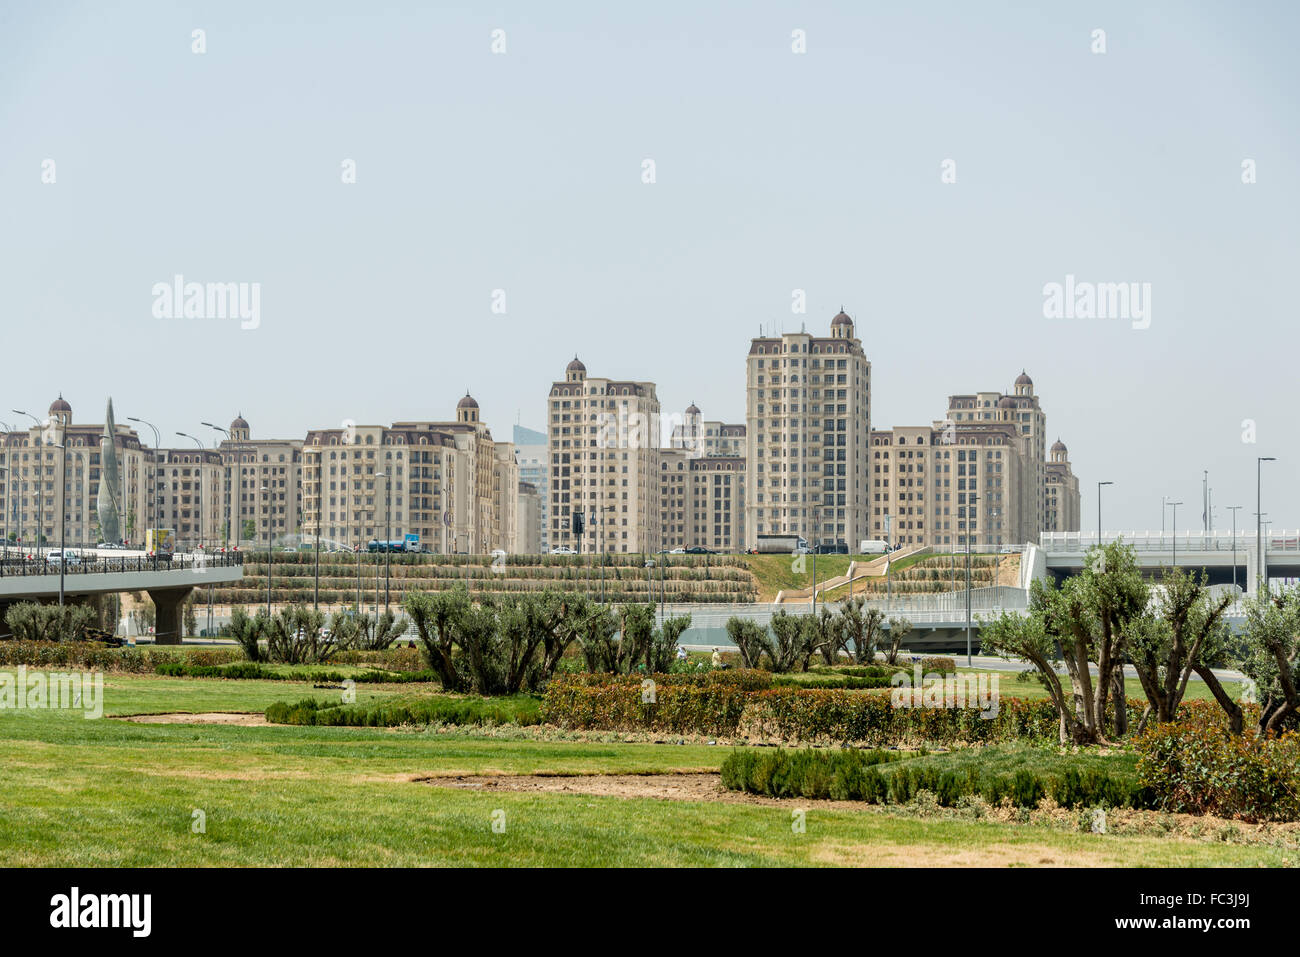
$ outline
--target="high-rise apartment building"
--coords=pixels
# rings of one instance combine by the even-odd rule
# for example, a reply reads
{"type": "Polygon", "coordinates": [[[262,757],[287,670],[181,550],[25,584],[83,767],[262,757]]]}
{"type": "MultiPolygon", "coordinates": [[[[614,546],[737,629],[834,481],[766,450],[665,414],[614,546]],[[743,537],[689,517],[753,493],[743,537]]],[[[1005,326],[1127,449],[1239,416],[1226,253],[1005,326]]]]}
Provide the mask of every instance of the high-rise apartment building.
{"type": "Polygon", "coordinates": [[[660,456],[660,525],[662,529],[662,548],[668,550],[697,546],[720,552],[740,551],[743,547],[745,460],[737,456],[700,456],[687,449],[664,449],[660,456]]]}
{"type": "Polygon", "coordinates": [[[1044,491],[1045,497],[1045,519],[1042,531],[1053,532],[1078,531],[1081,525],[1079,480],[1072,471],[1068,456],[1068,449],[1058,437],[1050,449],[1050,458],[1046,466],[1044,491]]]}
{"type": "Polygon", "coordinates": [[[869,464],[871,369],[852,319],[842,311],[832,319],[829,338],[802,332],[752,339],[746,371],[746,497],[745,542],[755,544],[758,535],[798,533],[813,543],[837,543],[856,547],[868,528],[871,490],[869,464]]]}
{"type": "Polygon", "coordinates": [[[305,534],[315,535],[318,522],[322,537],[346,545],[364,545],[373,539],[402,539],[412,534],[424,548],[436,552],[485,554],[496,548],[508,549],[516,541],[514,494],[519,484],[512,443],[496,443],[479,416],[479,405],[468,393],[458,403],[454,422],[396,422],[390,427],[353,425],[309,432],[303,448],[303,509],[305,534]]]}
{"type": "Polygon", "coordinates": [[[659,479],[660,409],[654,383],[588,377],[585,365],[576,357],[566,367],[565,378],[552,384],[548,394],[549,540],[551,545],[567,545],[582,551],[623,552],[656,551],[660,537],[659,479]],[[572,533],[573,514],[583,515],[584,533],[579,537],[572,533]]]}
{"type": "Polygon", "coordinates": [[[709,456],[744,457],[746,453],[746,426],[742,424],[732,424],[711,420],[704,420],[700,410],[693,402],[685,411],[681,422],[674,424],[670,441],[670,448],[688,450],[699,456],[709,456]]]}
{"type": "Polygon", "coordinates": [[[1040,532],[1060,523],[1078,528],[1078,483],[1070,469],[1064,446],[1054,447],[1051,464],[1044,459],[1045,416],[1029,376],[1022,371],[1009,394],[989,392],[949,396],[947,418],[925,427],[900,427],[872,432],[871,537],[906,546],[928,545],[940,548],[964,548],[967,542],[980,547],[1019,544],[1037,540],[1040,532]]]}

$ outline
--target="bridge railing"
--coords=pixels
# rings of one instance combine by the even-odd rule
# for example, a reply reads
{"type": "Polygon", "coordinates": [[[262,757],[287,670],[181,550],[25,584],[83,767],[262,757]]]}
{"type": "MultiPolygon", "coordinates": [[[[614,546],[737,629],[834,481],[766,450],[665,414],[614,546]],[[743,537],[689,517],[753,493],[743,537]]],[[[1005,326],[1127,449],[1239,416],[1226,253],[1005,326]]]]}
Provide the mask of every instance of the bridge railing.
{"type": "MultiPolygon", "coordinates": [[[[811,601],[779,603],[692,604],[684,603],[670,603],[663,607],[667,616],[691,614],[693,627],[721,628],[733,616],[750,619],[766,625],[778,611],[797,616],[812,613],[811,601]]],[[[904,617],[914,622],[964,621],[966,612],[966,591],[874,600],[865,603],[865,607],[878,609],[889,617],[904,617]]],[[[992,615],[1002,611],[1023,611],[1027,609],[1028,594],[1026,590],[1010,586],[987,586],[971,589],[971,617],[992,615]]],[[[820,601],[816,604],[836,608],[839,603],[820,601]]]]}
{"type": "MultiPolygon", "coordinates": [[[[93,574],[139,572],[201,571],[207,568],[242,566],[244,557],[242,553],[231,553],[174,555],[169,559],[144,556],[102,556],[69,560],[63,570],[66,576],[93,574]]],[[[0,558],[0,577],[19,577],[59,575],[62,562],[45,557],[7,555],[0,558]]]]}
{"type": "MultiPolygon", "coordinates": [[[[1176,543],[1178,550],[1199,551],[1233,551],[1234,537],[1230,531],[1175,533],[1169,532],[1131,531],[1102,532],[1101,541],[1105,544],[1119,540],[1139,551],[1172,551],[1176,543]]],[[[1098,543],[1097,533],[1064,532],[1045,532],[1040,534],[1040,547],[1050,551],[1085,551],[1098,543]]],[[[1262,538],[1267,551],[1300,552],[1300,531],[1272,531],[1262,538]]],[[[1256,531],[1239,530],[1235,537],[1235,547],[1238,552],[1256,548],[1256,531]]]]}

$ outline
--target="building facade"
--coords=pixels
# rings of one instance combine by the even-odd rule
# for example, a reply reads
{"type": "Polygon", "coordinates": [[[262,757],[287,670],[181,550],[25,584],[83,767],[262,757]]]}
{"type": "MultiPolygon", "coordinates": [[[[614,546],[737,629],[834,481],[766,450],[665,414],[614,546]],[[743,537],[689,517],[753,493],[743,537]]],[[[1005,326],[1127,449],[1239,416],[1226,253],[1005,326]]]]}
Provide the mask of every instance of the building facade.
{"type": "Polygon", "coordinates": [[[654,383],[588,377],[585,365],[576,357],[567,366],[564,379],[553,383],[548,393],[549,539],[552,545],[566,545],[581,551],[619,552],[652,552],[658,550],[661,536],[659,499],[660,409],[654,383]],[[583,515],[584,532],[580,537],[573,533],[573,514],[583,515]]]}
{"type": "Polygon", "coordinates": [[[832,319],[829,338],[801,332],[752,339],[746,369],[746,495],[744,541],[754,545],[759,535],[797,533],[813,543],[839,543],[855,547],[869,528],[870,473],[868,460],[871,416],[871,368],[851,318],[842,311],[832,319]]]}

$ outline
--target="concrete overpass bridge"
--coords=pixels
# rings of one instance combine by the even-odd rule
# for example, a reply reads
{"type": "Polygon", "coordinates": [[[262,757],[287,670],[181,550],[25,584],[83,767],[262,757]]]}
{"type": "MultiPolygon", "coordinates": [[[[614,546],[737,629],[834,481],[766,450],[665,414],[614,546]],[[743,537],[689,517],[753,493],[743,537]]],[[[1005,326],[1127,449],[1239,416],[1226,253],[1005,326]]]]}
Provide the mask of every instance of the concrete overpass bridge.
{"type": "MultiPolygon", "coordinates": [[[[1274,532],[1262,538],[1262,567],[1254,531],[1240,532],[1234,537],[1231,532],[1165,534],[1129,531],[1101,533],[1101,542],[1108,543],[1118,540],[1134,548],[1139,565],[1145,574],[1155,578],[1165,566],[1206,571],[1211,585],[1230,585],[1234,583],[1252,596],[1259,578],[1257,571],[1262,568],[1264,579],[1300,579],[1300,532],[1274,532]]],[[[1032,577],[1043,578],[1049,575],[1058,579],[1082,573],[1086,551],[1099,542],[1096,533],[1043,533],[1038,548],[1039,566],[1032,577]]]]}
{"type": "MultiPolygon", "coordinates": [[[[156,644],[179,644],[182,636],[181,609],[193,588],[232,583],[242,578],[242,553],[216,555],[175,555],[170,562],[148,558],[142,555],[98,556],[66,565],[63,576],[63,591],[66,602],[83,602],[91,596],[124,592],[146,591],[156,606],[156,644]]],[[[0,561],[0,637],[10,637],[4,617],[10,606],[22,601],[57,602],[60,591],[60,568],[43,559],[7,557],[0,561]]]]}

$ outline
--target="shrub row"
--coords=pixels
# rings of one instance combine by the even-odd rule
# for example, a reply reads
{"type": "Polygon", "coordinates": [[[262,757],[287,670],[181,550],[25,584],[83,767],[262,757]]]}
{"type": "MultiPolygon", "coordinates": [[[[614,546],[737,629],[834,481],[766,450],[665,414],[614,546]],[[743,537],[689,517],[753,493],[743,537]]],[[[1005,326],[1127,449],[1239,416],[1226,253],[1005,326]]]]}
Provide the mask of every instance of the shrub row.
{"type": "Polygon", "coordinates": [[[734,735],[751,694],[738,685],[719,682],[675,683],[671,681],[655,686],[652,701],[643,701],[646,694],[637,678],[591,683],[588,675],[556,676],[548,685],[543,703],[543,716],[546,721],[567,728],[593,730],[626,730],[639,729],[688,734],[734,735]]]}
{"type": "Polygon", "coordinates": [[[1020,807],[1035,807],[1048,794],[1063,807],[1150,807],[1153,795],[1140,783],[1132,778],[1094,769],[1067,768],[1062,774],[1043,773],[1020,767],[1014,773],[982,774],[972,767],[962,770],[947,770],[920,762],[891,767],[885,766],[906,756],[897,752],[842,750],[780,749],[762,752],[746,749],[729,754],[722,766],[721,781],[726,788],[775,797],[794,797],[906,804],[923,791],[931,792],[941,806],[955,806],[965,798],[978,797],[994,805],[1008,801],[1020,807]]]}
{"type": "Polygon", "coordinates": [[[357,683],[413,683],[436,681],[435,673],[428,669],[412,672],[367,671],[349,676],[337,671],[312,671],[284,672],[255,662],[240,662],[219,666],[191,664],[185,662],[168,660],[161,662],[156,666],[156,674],[177,677],[232,679],[253,679],[279,681],[309,681],[339,683],[349,679],[357,683]]]}
{"type": "Polygon", "coordinates": [[[564,675],[562,680],[579,685],[595,687],[611,684],[620,684],[640,689],[643,681],[649,678],[656,686],[695,685],[725,686],[747,691],[763,690],[773,686],[774,675],[764,669],[721,669],[690,672],[657,673],[648,675],[634,674],[622,675],[594,672],[577,672],[564,675]]]}
{"type": "MultiPolygon", "coordinates": [[[[544,713],[548,722],[576,729],[607,730],[649,729],[732,737],[742,730],[763,740],[834,744],[852,744],[876,747],[930,744],[988,743],[1017,740],[1056,741],[1058,734],[1058,717],[1050,700],[1001,697],[996,715],[986,719],[973,708],[894,708],[889,694],[785,687],[757,691],[719,683],[686,685],[667,683],[655,686],[655,701],[643,702],[643,690],[637,681],[595,683],[590,676],[561,676],[552,681],[546,692],[544,713]]],[[[1129,701],[1130,719],[1136,721],[1145,703],[1129,701]]]]}
{"type": "Polygon", "coordinates": [[[1185,704],[1177,721],[1148,728],[1137,740],[1138,772],[1143,783],[1154,793],[1157,806],[1166,811],[1242,818],[1249,821],[1281,820],[1286,822],[1300,818],[1300,734],[1288,731],[1277,737],[1228,734],[1220,714],[1185,704]]]}
{"type": "Polygon", "coordinates": [[[110,647],[98,642],[73,641],[64,642],[0,641],[0,667],[23,665],[42,668],[72,668],[110,672],[141,674],[153,673],[160,663],[179,662],[209,666],[221,665],[239,660],[242,656],[235,648],[174,649],[162,650],[157,648],[127,647],[110,647]]]}
{"type": "Polygon", "coordinates": [[[518,695],[504,698],[452,697],[442,696],[345,706],[305,699],[294,704],[279,702],[271,705],[265,712],[268,722],[278,724],[325,726],[384,727],[437,724],[470,725],[535,725],[541,722],[540,702],[533,696],[518,695]]]}

